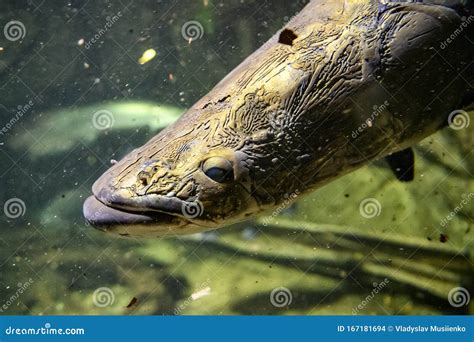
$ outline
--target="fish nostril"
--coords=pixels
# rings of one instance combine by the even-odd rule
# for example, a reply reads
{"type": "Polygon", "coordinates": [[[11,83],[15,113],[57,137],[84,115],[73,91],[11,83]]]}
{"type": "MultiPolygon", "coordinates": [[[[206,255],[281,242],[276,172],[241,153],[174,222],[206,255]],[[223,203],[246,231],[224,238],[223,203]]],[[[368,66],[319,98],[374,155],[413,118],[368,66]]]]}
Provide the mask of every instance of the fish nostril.
{"type": "Polygon", "coordinates": [[[149,174],[143,171],[138,174],[138,179],[142,186],[147,186],[149,181],[149,174]]]}

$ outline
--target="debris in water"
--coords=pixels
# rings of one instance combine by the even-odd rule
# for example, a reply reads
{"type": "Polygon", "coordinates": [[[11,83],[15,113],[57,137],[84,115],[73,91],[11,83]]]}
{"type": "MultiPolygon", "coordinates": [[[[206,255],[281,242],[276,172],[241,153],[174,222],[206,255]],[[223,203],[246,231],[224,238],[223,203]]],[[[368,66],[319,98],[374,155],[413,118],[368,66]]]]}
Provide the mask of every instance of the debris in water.
{"type": "Polygon", "coordinates": [[[192,300],[196,300],[209,295],[211,291],[211,289],[209,286],[201,290],[194,293],[190,296],[192,300]]]}
{"type": "Polygon", "coordinates": [[[142,65],[148,62],[153,59],[156,55],[157,54],[155,50],[153,49],[149,49],[145,51],[138,61],[138,63],[142,65]]]}
{"type": "Polygon", "coordinates": [[[444,234],[441,233],[440,236],[440,242],[444,243],[448,241],[448,236],[444,234]]]}
{"type": "Polygon", "coordinates": [[[257,237],[258,233],[258,230],[251,226],[250,227],[246,227],[242,232],[242,238],[245,240],[253,240],[257,237]]]}
{"type": "Polygon", "coordinates": [[[129,303],[126,307],[126,308],[130,308],[136,305],[138,301],[139,300],[135,297],[133,297],[129,303]]]}

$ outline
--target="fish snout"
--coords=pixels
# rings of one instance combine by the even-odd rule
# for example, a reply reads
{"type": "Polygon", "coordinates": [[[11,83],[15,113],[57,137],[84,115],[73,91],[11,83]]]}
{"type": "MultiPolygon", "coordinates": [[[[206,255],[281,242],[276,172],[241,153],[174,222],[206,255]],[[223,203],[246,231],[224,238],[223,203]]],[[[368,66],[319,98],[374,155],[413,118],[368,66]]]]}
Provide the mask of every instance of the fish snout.
{"type": "Polygon", "coordinates": [[[111,207],[98,200],[95,196],[90,196],[85,200],[83,207],[83,213],[86,220],[89,224],[100,229],[112,226],[119,225],[145,224],[153,221],[151,217],[138,213],[134,213],[128,212],[111,207]]]}

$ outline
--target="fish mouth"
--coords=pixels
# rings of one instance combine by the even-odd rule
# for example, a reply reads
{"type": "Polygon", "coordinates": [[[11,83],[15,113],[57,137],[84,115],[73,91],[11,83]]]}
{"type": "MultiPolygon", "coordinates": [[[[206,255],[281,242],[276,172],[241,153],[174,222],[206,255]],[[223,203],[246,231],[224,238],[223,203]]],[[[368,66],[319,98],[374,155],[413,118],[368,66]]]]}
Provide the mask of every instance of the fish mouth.
{"type": "Polygon", "coordinates": [[[132,237],[165,237],[191,234],[217,228],[212,221],[206,220],[201,206],[197,216],[193,211],[190,216],[186,210],[190,202],[171,196],[166,196],[152,193],[140,195],[131,190],[135,181],[134,177],[123,178],[119,187],[114,181],[123,171],[127,166],[128,158],[116,164],[94,182],[92,189],[92,195],[85,200],[83,206],[83,214],[88,225],[105,232],[132,237]]]}
{"type": "MultiPolygon", "coordinates": [[[[143,206],[135,207],[129,207],[123,200],[116,203],[110,203],[102,196],[92,195],[86,199],[83,206],[83,214],[87,223],[99,230],[109,233],[117,234],[122,236],[149,237],[163,237],[190,234],[207,230],[213,228],[199,225],[184,217],[178,215],[178,211],[172,214],[155,210],[153,208],[139,209],[143,206]]],[[[173,211],[177,210],[177,201],[170,200],[170,207],[173,211]]],[[[159,204],[167,203],[166,198],[156,202],[159,206],[159,204]]],[[[145,203],[150,199],[145,198],[145,203]]]]}

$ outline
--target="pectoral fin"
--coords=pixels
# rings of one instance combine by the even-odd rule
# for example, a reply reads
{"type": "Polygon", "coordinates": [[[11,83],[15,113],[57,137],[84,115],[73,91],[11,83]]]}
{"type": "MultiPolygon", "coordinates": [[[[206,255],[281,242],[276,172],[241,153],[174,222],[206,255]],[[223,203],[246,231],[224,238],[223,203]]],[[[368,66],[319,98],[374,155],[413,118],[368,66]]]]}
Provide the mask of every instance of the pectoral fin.
{"type": "Polygon", "coordinates": [[[385,158],[388,164],[397,178],[399,180],[405,182],[412,181],[414,178],[414,153],[412,148],[408,148],[394,153],[385,158]]]}

